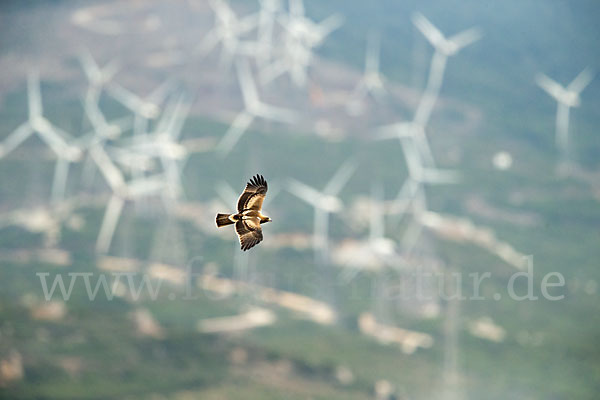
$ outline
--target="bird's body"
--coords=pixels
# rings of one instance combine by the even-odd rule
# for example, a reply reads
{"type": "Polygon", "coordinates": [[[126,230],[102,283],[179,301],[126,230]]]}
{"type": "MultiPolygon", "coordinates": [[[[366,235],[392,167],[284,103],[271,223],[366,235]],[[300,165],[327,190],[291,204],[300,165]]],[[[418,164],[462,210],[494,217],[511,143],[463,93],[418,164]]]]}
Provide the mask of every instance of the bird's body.
{"type": "Polygon", "coordinates": [[[245,251],[257,245],[263,238],[261,224],[272,221],[270,218],[261,214],[262,205],[268,188],[267,183],[262,175],[257,175],[248,182],[244,191],[238,200],[237,213],[227,214],[218,213],[216,217],[216,221],[217,227],[221,227],[234,224],[240,241],[241,249],[245,251]]]}

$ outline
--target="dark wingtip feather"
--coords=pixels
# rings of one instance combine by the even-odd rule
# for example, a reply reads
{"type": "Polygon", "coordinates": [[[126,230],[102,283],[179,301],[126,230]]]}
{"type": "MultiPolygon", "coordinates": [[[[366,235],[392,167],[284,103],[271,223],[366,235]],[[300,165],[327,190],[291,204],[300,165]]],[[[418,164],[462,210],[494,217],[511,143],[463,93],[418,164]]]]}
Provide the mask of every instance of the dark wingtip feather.
{"type": "Polygon", "coordinates": [[[265,179],[262,175],[258,174],[255,175],[255,176],[251,178],[249,182],[249,186],[257,186],[255,187],[263,186],[267,187],[267,183],[265,179]]]}

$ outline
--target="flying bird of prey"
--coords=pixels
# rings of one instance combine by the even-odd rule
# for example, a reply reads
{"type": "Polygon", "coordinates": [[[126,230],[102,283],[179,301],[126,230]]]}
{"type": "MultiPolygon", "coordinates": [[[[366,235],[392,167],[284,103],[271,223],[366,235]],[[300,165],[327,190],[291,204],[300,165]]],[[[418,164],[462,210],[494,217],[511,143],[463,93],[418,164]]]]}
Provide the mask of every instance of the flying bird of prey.
{"type": "Polygon", "coordinates": [[[263,223],[270,222],[272,219],[261,214],[262,205],[268,189],[266,181],[263,176],[257,174],[248,182],[243,193],[239,196],[237,207],[238,212],[233,214],[227,214],[217,213],[216,220],[217,227],[221,227],[235,223],[235,228],[240,241],[241,249],[245,251],[253,247],[263,240],[261,225],[263,223]]]}

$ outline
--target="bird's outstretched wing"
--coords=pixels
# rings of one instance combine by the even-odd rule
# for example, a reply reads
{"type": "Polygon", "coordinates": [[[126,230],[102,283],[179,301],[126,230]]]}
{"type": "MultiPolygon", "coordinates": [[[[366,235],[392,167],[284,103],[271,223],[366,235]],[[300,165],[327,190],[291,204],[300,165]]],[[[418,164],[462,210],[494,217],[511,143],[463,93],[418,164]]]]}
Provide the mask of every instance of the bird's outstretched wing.
{"type": "Polygon", "coordinates": [[[248,182],[244,191],[239,198],[237,207],[239,212],[246,210],[253,210],[260,211],[266,194],[268,189],[266,181],[262,175],[256,175],[248,182]]]}
{"type": "Polygon", "coordinates": [[[262,232],[260,225],[260,219],[258,217],[241,220],[236,222],[235,228],[239,238],[241,249],[245,251],[253,247],[262,241],[263,237],[262,232]]]}

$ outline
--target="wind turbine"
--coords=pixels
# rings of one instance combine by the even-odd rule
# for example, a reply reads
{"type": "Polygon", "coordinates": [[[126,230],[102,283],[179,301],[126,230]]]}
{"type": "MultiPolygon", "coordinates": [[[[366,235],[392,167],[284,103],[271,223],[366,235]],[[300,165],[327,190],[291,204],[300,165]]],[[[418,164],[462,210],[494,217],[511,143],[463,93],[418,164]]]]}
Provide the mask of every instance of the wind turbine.
{"type": "Polygon", "coordinates": [[[159,196],[164,190],[166,185],[164,174],[158,174],[133,180],[126,182],[122,173],[114,164],[102,146],[95,144],[89,150],[91,156],[97,165],[112,191],[112,195],[106,207],[96,246],[97,253],[107,253],[110,247],[114,233],[121,215],[126,200],[136,201],[141,198],[154,195],[159,196]]]}
{"type": "Polygon", "coordinates": [[[290,0],[289,7],[289,14],[280,16],[279,21],[287,33],[283,41],[282,54],[269,65],[265,66],[261,71],[260,76],[261,83],[267,84],[285,73],[289,73],[294,84],[298,87],[305,86],[307,78],[307,70],[312,61],[313,49],[321,45],[325,38],[333,31],[343,24],[343,19],[340,15],[335,14],[317,23],[306,17],[304,13],[304,6],[302,0],[290,0]]]}
{"type": "Polygon", "coordinates": [[[70,163],[81,160],[82,152],[77,146],[68,143],[71,139],[70,135],[59,128],[51,124],[49,120],[43,116],[43,110],[40,85],[37,73],[31,73],[28,78],[28,103],[29,115],[28,120],[15,129],[4,141],[0,146],[0,159],[11,152],[23,142],[35,133],[46,143],[55,154],[57,158],[52,186],[51,197],[53,203],[61,201],[64,196],[64,192],[70,163]]]}
{"type": "Polygon", "coordinates": [[[556,144],[560,151],[564,161],[568,161],[569,151],[569,116],[570,108],[579,106],[581,102],[580,98],[580,94],[589,84],[593,80],[594,75],[591,69],[588,67],[581,72],[577,76],[570,84],[564,87],[544,74],[538,74],[535,79],[537,84],[552,97],[557,101],[556,128],[556,144]]]}
{"type": "Polygon", "coordinates": [[[111,81],[111,80],[120,68],[118,62],[114,60],[110,62],[101,68],[94,59],[88,50],[83,50],[79,56],[79,60],[90,85],[91,89],[100,89],[111,81]]]}
{"type": "MultiPolygon", "coordinates": [[[[102,114],[101,120],[89,116],[90,107],[86,107],[85,111],[92,126],[92,130],[86,133],[77,139],[78,146],[86,151],[95,145],[103,146],[107,140],[118,138],[124,132],[132,127],[133,118],[128,116],[107,122],[102,114]]],[[[85,159],[82,172],[82,182],[89,188],[92,184],[94,179],[96,168],[93,160],[88,152],[85,159]]],[[[115,161],[122,165],[132,169],[134,168],[136,160],[133,160],[129,153],[121,153],[114,156],[115,161]]],[[[141,160],[136,161],[141,162],[141,160]]]]}
{"type": "Polygon", "coordinates": [[[43,116],[43,111],[39,79],[37,73],[30,73],[27,84],[28,90],[28,105],[29,113],[28,120],[15,129],[4,141],[0,146],[0,159],[11,152],[23,142],[35,133],[44,141],[57,156],[66,158],[72,161],[79,159],[81,152],[77,147],[69,145],[67,141],[71,136],[59,128],[51,124],[49,120],[43,116]]]}
{"type": "Polygon", "coordinates": [[[176,99],[170,101],[167,105],[153,132],[141,137],[137,136],[128,141],[122,141],[121,145],[127,152],[141,156],[140,161],[144,162],[144,157],[151,159],[156,157],[160,162],[163,170],[169,184],[169,189],[168,194],[171,199],[179,199],[183,193],[183,187],[181,177],[184,162],[186,161],[189,154],[187,150],[179,141],[182,129],[191,107],[191,102],[187,101],[183,95],[176,99]]]}
{"type": "Polygon", "coordinates": [[[356,169],[355,163],[351,161],[347,161],[340,167],[326,185],[321,192],[301,182],[291,178],[287,189],[293,194],[314,207],[313,247],[315,252],[315,260],[319,263],[324,265],[328,259],[329,243],[329,215],[332,213],[339,213],[343,208],[343,204],[338,195],[351,177],[356,169]]]}
{"type": "Polygon", "coordinates": [[[401,143],[403,152],[408,169],[410,179],[419,184],[446,184],[457,183],[460,179],[459,174],[455,171],[423,166],[423,162],[419,151],[415,142],[412,138],[402,138],[401,143]]]}
{"type": "Polygon", "coordinates": [[[259,0],[260,6],[258,17],[257,39],[260,44],[256,54],[257,65],[261,68],[270,62],[271,62],[273,54],[273,37],[276,17],[282,8],[282,0],[259,0]]]}
{"type": "Polygon", "coordinates": [[[306,17],[303,0],[289,0],[289,14],[281,17],[280,20],[282,25],[293,37],[302,42],[306,46],[311,48],[319,46],[329,34],[340,27],[344,21],[343,17],[339,14],[334,14],[326,18],[318,23],[306,17]]]}
{"type": "Polygon", "coordinates": [[[262,68],[260,75],[260,80],[263,85],[269,83],[284,74],[288,73],[293,83],[298,87],[302,87],[306,85],[307,77],[307,70],[312,62],[313,54],[313,50],[289,34],[284,40],[284,44],[281,50],[281,54],[270,64],[262,68]]]}
{"type": "Polygon", "coordinates": [[[369,203],[369,233],[364,245],[357,246],[362,255],[353,259],[349,259],[347,265],[355,264],[356,268],[352,268],[342,275],[342,281],[347,283],[354,279],[358,273],[365,269],[372,270],[376,272],[386,267],[397,269],[399,256],[396,250],[396,243],[391,239],[385,236],[385,209],[383,201],[383,188],[381,183],[373,184],[371,197],[369,203]]]}
{"type": "Polygon", "coordinates": [[[239,82],[245,107],[243,111],[236,116],[231,125],[217,146],[216,150],[221,156],[225,156],[229,153],[256,118],[287,123],[292,123],[296,118],[295,112],[287,109],[281,108],[266,104],[259,99],[257,89],[247,61],[240,59],[236,63],[239,82]]]}
{"type": "Polygon", "coordinates": [[[365,67],[363,75],[355,87],[350,97],[347,107],[347,112],[351,115],[359,115],[362,111],[362,102],[365,97],[369,95],[379,101],[383,101],[385,90],[382,76],[380,70],[380,45],[381,39],[379,34],[371,33],[367,40],[367,47],[365,59],[365,67]]]}
{"type": "Polygon", "coordinates": [[[148,120],[153,120],[157,118],[161,111],[161,106],[173,85],[171,80],[166,80],[149,94],[145,97],[141,97],[115,83],[110,83],[107,87],[108,93],[116,100],[129,110],[134,113],[134,135],[140,136],[147,133],[148,120]]]}
{"type": "Polygon", "coordinates": [[[456,171],[436,168],[424,167],[423,163],[414,141],[411,137],[406,137],[401,139],[402,148],[409,175],[389,210],[391,213],[402,217],[410,210],[412,214],[410,222],[402,238],[402,244],[404,251],[408,253],[413,249],[422,230],[423,226],[421,222],[421,217],[428,211],[425,189],[425,185],[450,184],[456,183],[460,180],[460,176],[456,171]]]}
{"type": "Polygon", "coordinates": [[[249,43],[241,41],[241,37],[256,28],[259,22],[259,17],[255,14],[250,15],[243,18],[238,18],[234,12],[226,2],[222,0],[211,0],[209,3],[215,14],[215,22],[214,26],[206,35],[198,47],[199,54],[206,55],[211,51],[220,43],[222,44],[221,59],[221,65],[229,65],[230,61],[236,54],[241,53],[245,55],[254,55],[258,48],[257,43],[249,43]]]}
{"type": "Polygon", "coordinates": [[[478,28],[471,28],[447,38],[422,14],[417,12],[413,14],[412,19],[414,26],[421,32],[434,48],[435,50],[431,63],[427,85],[424,92],[415,114],[414,121],[425,127],[428,123],[430,116],[439,94],[448,57],[455,55],[463,48],[473,43],[481,38],[482,34],[478,28]]]}

